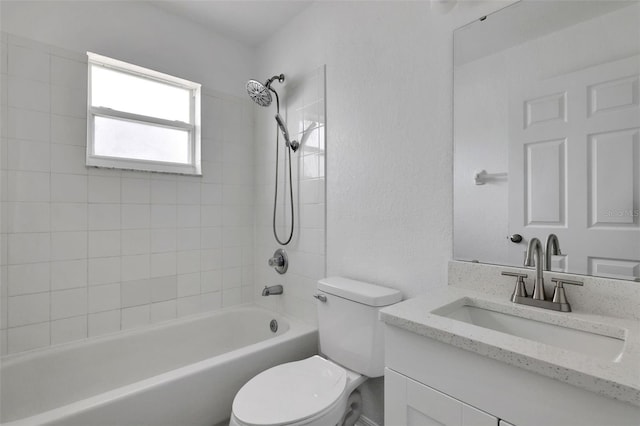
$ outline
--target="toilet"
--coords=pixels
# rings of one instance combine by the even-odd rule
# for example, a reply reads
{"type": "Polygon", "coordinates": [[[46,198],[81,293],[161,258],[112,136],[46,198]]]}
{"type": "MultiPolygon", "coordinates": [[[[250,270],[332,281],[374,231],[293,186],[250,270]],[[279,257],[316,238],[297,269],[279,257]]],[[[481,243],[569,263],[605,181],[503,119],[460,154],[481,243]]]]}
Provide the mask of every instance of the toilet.
{"type": "Polygon", "coordinates": [[[327,426],[352,426],[359,417],[361,410],[361,397],[357,388],[370,377],[381,377],[384,372],[384,347],[382,323],[378,319],[378,311],[383,307],[399,302],[402,296],[397,290],[340,277],[328,277],[317,282],[317,304],[320,351],[325,357],[316,355],[303,360],[278,365],[255,376],[238,391],[233,402],[230,426],[280,426],[284,425],[327,426]]]}

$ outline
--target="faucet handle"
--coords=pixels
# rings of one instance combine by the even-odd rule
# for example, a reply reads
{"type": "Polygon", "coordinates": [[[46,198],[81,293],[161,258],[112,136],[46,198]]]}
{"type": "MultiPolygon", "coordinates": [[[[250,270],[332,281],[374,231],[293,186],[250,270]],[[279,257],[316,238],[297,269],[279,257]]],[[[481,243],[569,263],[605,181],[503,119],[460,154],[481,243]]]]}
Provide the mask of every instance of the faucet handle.
{"type": "Polygon", "coordinates": [[[516,277],[527,278],[528,276],[527,274],[523,273],[511,272],[503,271],[502,270],[501,275],[506,276],[516,277]]]}
{"type": "Polygon", "coordinates": [[[555,283],[557,288],[563,288],[563,284],[568,284],[572,285],[583,286],[583,282],[579,281],[572,280],[568,280],[563,278],[552,278],[551,281],[555,283]]]}

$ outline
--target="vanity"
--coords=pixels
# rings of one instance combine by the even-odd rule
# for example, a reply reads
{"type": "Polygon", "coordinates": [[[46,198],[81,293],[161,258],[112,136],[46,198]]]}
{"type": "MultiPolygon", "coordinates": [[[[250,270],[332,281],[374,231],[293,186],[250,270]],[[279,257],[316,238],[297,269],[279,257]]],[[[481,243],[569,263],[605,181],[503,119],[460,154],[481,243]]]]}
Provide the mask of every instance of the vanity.
{"type": "Polygon", "coordinates": [[[380,317],[385,325],[385,425],[514,426],[605,426],[640,425],[640,178],[640,2],[544,2],[521,0],[454,31],[454,92],[453,261],[449,263],[448,285],[430,283],[435,290],[381,310],[380,317]]]}
{"type": "MultiPolygon", "coordinates": [[[[514,425],[519,426],[553,425],[610,426],[640,424],[640,323],[639,319],[615,317],[616,312],[589,313],[590,306],[580,306],[581,297],[574,297],[574,312],[559,312],[511,303],[510,298],[514,283],[500,277],[500,267],[453,261],[450,265],[450,283],[463,285],[450,285],[381,310],[380,317],[385,323],[385,424],[389,426],[444,424],[450,426],[514,425]]],[[[595,306],[602,294],[600,290],[611,283],[585,276],[585,293],[592,290],[595,306]]],[[[635,289],[622,289],[621,294],[631,291],[636,308],[640,295],[635,289]]],[[[620,306],[619,312],[632,312],[634,306],[620,306]]],[[[603,305],[615,308],[616,302],[603,301],[603,305]]],[[[623,286],[636,285],[620,281],[623,286]]]]}

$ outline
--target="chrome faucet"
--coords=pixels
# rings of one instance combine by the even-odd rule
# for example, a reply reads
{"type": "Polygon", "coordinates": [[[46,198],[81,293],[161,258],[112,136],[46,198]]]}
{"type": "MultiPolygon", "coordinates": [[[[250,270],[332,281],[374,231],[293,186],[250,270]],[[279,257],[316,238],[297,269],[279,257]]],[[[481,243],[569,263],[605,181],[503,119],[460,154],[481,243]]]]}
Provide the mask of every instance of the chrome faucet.
{"type": "Polygon", "coordinates": [[[546,240],[545,249],[545,262],[544,267],[546,271],[551,271],[551,263],[553,255],[560,255],[562,254],[560,249],[558,237],[554,234],[549,234],[546,240]]]}
{"type": "Polygon", "coordinates": [[[263,290],[262,291],[262,296],[278,295],[283,294],[283,286],[281,285],[275,285],[273,286],[265,286],[263,290]]]}
{"type": "Polygon", "coordinates": [[[526,254],[524,265],[525,266],[531,267],[535,265],[535,273],[534,282],[533,299],[536,300],[545,300],[543,269],[543,252],[541,243],[539,239],[534,237],[529,242],[526,254]]]}

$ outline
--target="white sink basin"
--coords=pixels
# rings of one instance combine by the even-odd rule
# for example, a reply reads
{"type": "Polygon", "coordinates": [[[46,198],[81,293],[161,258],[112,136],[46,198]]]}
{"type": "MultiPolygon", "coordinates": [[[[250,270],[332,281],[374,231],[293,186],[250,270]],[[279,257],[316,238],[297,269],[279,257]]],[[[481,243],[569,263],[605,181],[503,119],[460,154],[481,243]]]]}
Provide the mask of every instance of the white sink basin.
{"type": "Polygon", "coordinates": [[[607,360],[616,362],[620,361],[625,342],[622,338],[609,336],[571,328],[509,314],[502,313],[479,307],[465,304],[461,306],[452,305],[434,310],[432,313],[481,327],[542,343],[607,360]]]}

